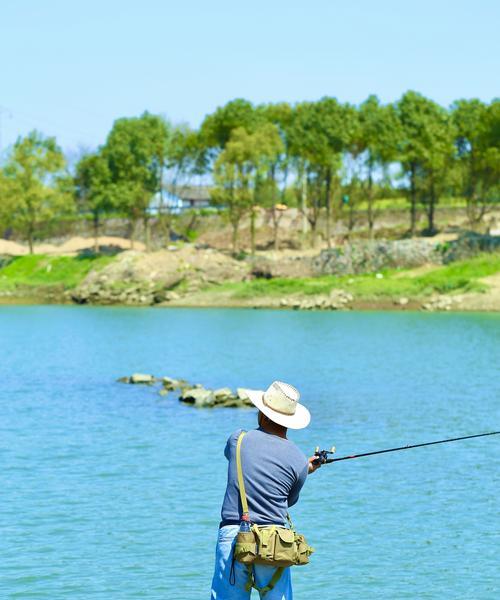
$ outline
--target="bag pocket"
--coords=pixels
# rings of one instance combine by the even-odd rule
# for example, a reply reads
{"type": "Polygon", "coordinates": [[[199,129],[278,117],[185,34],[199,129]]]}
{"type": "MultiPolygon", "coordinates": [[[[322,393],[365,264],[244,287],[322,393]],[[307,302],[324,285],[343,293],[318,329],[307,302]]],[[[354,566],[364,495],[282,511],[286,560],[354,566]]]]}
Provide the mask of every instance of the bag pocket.
{"type": "Polygon", "coordinates": [[[279,566],[288,566],[294,564],[296,552],[295,535],[294,531],[280,527],[276,529],[274,553],[274,563],[279,566]]]}
{"type": "Polygon", "coordinates": [[[239,532],[236,537],[236,541],[234,549],[234,559],[239,562],[247,564],[250,564],[254,562],[257,554],[257,543],[255,535],[253,531],[247,532],[239,532]]]}
{"type": "Polygon", "coordinates": [[[296,565],[303,565],[309,563],[309,556],[314,552],[314,548],[308,545],[303,535],[297,534],[295,539],[296,547],[297,552],[295,562],[296,565]]]}
{"type": "Polygon", "coordinates": [[[276,529],[274,526],[262,527],[258,527],[254,526],[257,538],[257,556],[256,563],[261,564],[270,565],[274,565],[274,553],[276,533],[276,529]]]}

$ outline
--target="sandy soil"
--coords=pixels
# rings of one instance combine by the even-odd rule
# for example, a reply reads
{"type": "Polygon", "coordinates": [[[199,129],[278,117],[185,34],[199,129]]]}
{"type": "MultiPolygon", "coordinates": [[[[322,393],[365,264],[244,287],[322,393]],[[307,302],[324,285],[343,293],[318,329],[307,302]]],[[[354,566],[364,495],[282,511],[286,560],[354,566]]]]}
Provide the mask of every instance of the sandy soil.
{"type": "Polygon", "coordinates": [[[500,311],[500,273],[495,274],[481,279],[479,281],[489,286],[489,290],[484,293],[468,293],[462,295],[462,308],[466,310],[477,311],[500,311]]]}
{"type": "MultiPolygon", "coordinates": [[[[38,244],[34,246],[34,253],[38,254],[59,255],[75,255],[84,250],[91,250],[94,246],[94,242],[93,238],[73,237],[60,245],[48,244],[38,244]]],[[[15,256],[23,256],[29,253],[28,247],[13,241],[0,239],[0,254],[15,256]]],[[[98,243],[101,248],[116,248],[124,250],[129,250],[131,246],[130,240],[125,238],[109,236],[102,236],[98,238],[98,243]]],[[[134,244],[134,249],[141,252],[145,251],[145,245],[137,240],[134,244]]]]}

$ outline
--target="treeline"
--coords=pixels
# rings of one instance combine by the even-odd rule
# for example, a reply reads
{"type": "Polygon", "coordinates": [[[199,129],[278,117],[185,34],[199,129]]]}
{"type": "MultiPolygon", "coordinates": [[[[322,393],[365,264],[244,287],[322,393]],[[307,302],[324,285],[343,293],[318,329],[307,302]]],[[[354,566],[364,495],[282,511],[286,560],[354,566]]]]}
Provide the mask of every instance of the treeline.
{"type": "Polygon", "coordinates": [[[322,234],[329,245],[332,239],[332,224],[347,211],[350,216],[362,202],[366,209],[367,228],[372,236],[377,214],[377,201],[393,189],[408,198],[409,234],[415,235],[420,214],[426,214],[426,234],[435,233],[435,208],[443,196],[464,197],[470,226],[476,226],[500,198],[500,101],[458,100],[448,109],[411,90],[394,103],[384,104],[372,95],[358,107],[327,96],[318,101],[256,105],[242,99],[233,100],[206,117],[197,131],[185,126],[176,126],[159,116],[146,113],[139,117],[117,119],[102,147],[81,157],[71,174],[56,140],[33,132],[15,143],[0,173],[0,221],[28,240],[31,250],[39,224],[73,211],[91,214],[97,236],[102,219],[116,212],[129,218],[132,241],[138,221],[142,221],[148,239],[152,200],[158,205],[158,219],[166,240],[170,238],[171,215],[167,196],[198,174],[212,181],[212,202],[226,212],[233,231],[233,247],[237,248],[239,227],[243,218],[250,218],[252,251],[255,245],[255,209],[268,208],[273,216],[276,242],[280,218],[286,206],[298,206],[305,218],[314,244],[321,215],[325,224],[322,234]]]}

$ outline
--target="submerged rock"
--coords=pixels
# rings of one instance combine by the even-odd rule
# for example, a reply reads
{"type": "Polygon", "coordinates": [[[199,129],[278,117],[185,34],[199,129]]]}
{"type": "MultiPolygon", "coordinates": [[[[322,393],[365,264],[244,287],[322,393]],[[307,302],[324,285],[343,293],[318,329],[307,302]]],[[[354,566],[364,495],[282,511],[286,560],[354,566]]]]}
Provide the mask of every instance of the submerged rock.
{"type": "Polygon", "coordinates": [[[236,392],[238,400],[240,401],[240,405],[245,406],[253,406],[253,405],[249,398],[247,393],[244,388],[237,388],[236,392]]]}
{"type": "Polygon", "coordinates": [[[192,406],[205,408],[220,407],[244,407],[252,405],[246,393],[243,388],[238,388],[235,394],[229,387],[223,387],[213,390],[206,388],[200,383],[189,383],[183,379],[177,379],[166,376],[158,378],[153,375],[136,373],[128,377],[121,377],[116,381],[131,384],[142,384],[147,385],[160,384],[160,388],[158,392],[161,396],[167,396],[171,391],[180,390],[179,401],[192,406]]]}
{"type": "Polygon", "coordinates": [[[120,377],[117,381],[121,383],[134,384],[143,384],[150,385],[154,384],[157,380],[153,375],[139,373],[135,373],[130,376],[120,377]]]}
{"type": "Polygon", "coordinates": [[[146,374],[136,373],[132,375],[131,375],[129,383],[134,384],[146,384],[150,385],[156,382],[156,378],[152,375],[146,374]]]}
{"type": "Polygon", "coordinates": [[[192,404],[198,407],[213,407],[216,401],[215,396],[213,391],[202,388],[192,388],[184,390],[179,398],[180,401],[188,404],[192,404]]]}
{"type": "Polygon", "coordinates": [[[162,379],[162,384],[164,388],[168,391],[172,391],[176,389],[182,389],[187,387],[191,387],[188,382],[182,379],[177,379],[171,378],[165,375],[162,379]]]}
{"type": "Polygon", "coordinates": [[[228,387],[223,387],[225,388],[221,388],[214,390],[214,395],[216,399],[221,399],[234,397],[233,396],[232,390],[228,387]]]}

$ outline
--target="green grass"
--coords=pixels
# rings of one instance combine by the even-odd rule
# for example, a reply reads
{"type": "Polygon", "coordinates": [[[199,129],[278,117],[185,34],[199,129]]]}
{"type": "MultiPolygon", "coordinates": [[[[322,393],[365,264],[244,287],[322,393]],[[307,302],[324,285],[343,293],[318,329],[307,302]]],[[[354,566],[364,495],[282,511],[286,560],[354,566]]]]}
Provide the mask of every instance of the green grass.
{"type": "Polygon", "coordinates": [[[18,288],[28,288],[33,287],[44,288],[61,287],[65,289],[70,289],[75,287],[81,282],[91,269],[100,269],[112,261],[113,257],[103,256],[53,257],[45,255],[30,255],[13,258],[7,265],[0,269],[0,290],[14,290],[18,288]]]}
{"type": "Polygon", "coordinates": [[[371,299],[392,298],[404,296],[413,297],[425,297],[437,292],[441,294],[470,291],[485,291],[486,286],[477,280],[500,271],[500,254],[483,254],[472,259],[437,268],[430,272],[414,277],[402,270],[382,271],[383,278],[377,278],[375,274],[343,276],[325,276],[314,278],[282,279],[278,278],[269,280],[261,279],[238,283],[231,283],[205,288],[207,292],[224,292],[236,299],[249,299],[263,297],[309,296],[329,293],[334,289],[343,289],[349,291],[358,299],[371,299]]]}

